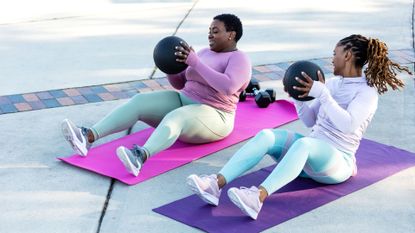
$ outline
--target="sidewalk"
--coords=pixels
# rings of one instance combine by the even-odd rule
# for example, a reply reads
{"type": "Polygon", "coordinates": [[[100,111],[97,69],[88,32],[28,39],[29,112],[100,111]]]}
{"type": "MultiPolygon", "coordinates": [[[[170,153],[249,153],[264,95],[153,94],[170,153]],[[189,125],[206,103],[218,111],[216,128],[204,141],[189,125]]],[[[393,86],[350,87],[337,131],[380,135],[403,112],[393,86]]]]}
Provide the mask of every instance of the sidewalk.
{"type": "MultiPolygon", "coordinates": [[[[164,76],[159,78],[148,79],[133,81],[129,81],[118,83],[60,89],[29,93],[0,96],[0,114],[14,113],[60,107],[116,100],[127,99],[138,93],[167,89],[174,89],[164,76]]],[[[293,61],[254,66],[252,70],[252,77],[261,82],[263,86],[275,87],[281,90],[282,85],[281,81],[284,75],[286,69],[293,61]]],[[[403,49],[399,50],[390,50],[390,58],[399,63],[406,66],[413,70],[412,64],[415,60],[412,49],[403,49]]],[[[323,70],[327,78],[333,77],[332,71],[331,58],[315,58],[309,60],[319,65],[323,70]]]]}
{"type": "MultiPolygon", "coordinates": [[[[338,40],[352,33],[357,33],[380,38],[389,45],[391,59],[412,69],[415,59],[411,34],[412,1],[350,1],[342,3],[321,0],[285,2],[279,5],[274,1],[219,1],[213,0],[184,1],[92,0],[86,4],[78,0],[72,2],[39,0],[38,5],[19,0],[12,4],[0,3],[0,149],[0,173],[2,188],[0,192],[0,232],[80,232],[108,233],[119,232],[200,232],[195,229],[155,213],[152,209],[191,194],[185,185],[185,178],[192,173],[211,173],[217,171],[244,142],[238,144],[134,186],[128,186],[105,177],[69,166],[54,158],[73,153],[60,134],[60,122],[66,117],[81,125],[91,125],[136,93],[171,88],[160,71],[151,76],[154,66],[151,56],[153,47],[161,37],[175,32],[194,46],[196,50],[206,46],[207,29],[213,16],[223,12],[232,12],[239,15],[244,25],[244,35],[239,44],[239,49],[247,51],[253,63],[253,75],[264,86],[271,86],[280,89],[282,75],[291,62],[302,59],[312,60],[321,66],[329,78],[332,74],[331,57],[333,47],[338,40]],[[32,12],[20,11],[24,3],[32,12]]],[[[410,168],[366,188],[288,221],[265,232],[415,232],[415,168],[410,168]]],[[[413,77],[402,75],[407,87],[402,91],[390,92],[380,97],[379,108],[364,137],[383,143],[415,152],[415,85],[413,77]]],[[[309,131],[297,120],[281,127],[305,133],[309,131]]],[[[123,136],[125,131],[99,141],[98,145],[123,136]]],[[[253,171],[273,163],[271,159],[264,159],[253,171]]],[[[279,90],[277,98],[287,98],[283,92],[279,90]]],[[[139,123],[134,130],[139,130],[147,126],[139,123]]]]}

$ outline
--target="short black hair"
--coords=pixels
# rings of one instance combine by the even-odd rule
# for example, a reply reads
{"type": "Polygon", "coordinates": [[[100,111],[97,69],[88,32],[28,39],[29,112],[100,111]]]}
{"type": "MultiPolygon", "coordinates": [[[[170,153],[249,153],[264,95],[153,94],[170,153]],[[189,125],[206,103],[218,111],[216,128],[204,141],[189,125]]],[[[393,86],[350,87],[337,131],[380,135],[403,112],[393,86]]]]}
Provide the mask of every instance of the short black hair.
{"type": "Polygon", "coordinates": [[[236,32],[235,41],[238,42],[238,40],[242,37],[243,31],[242,24],[239,18],[236,16],[232,14],[222,14],[218,15],[213,18],[214,20],[218,20],[224,23],[226,31],[234,31],[236,32]]]}

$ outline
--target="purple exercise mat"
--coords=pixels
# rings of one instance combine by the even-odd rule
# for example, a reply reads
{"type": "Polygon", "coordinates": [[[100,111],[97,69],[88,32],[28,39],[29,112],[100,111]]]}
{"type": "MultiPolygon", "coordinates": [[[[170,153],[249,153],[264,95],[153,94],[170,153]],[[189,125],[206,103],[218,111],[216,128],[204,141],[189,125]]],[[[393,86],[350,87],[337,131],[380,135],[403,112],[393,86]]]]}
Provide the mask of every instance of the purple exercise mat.
{"type": "Polygon", "coordinates": [[[358,168],[358,175],[341,184],[333,185],[326,185],[315,182],[310,179],[298,178],[275,193],[267,199],[256,221],[252,220],[246,216],[235,206],[230,201],[226,194],[228,188],[233,187],[259,185],[268,175],[272,171],[273,166],[268,167],[241,177],[230,183],[222,192],[219,207],[212,207],[204,203],[195,195],[193,195],[152,210],[190,226],[195,227],[208,232],[224,232],[228,233],[233,232],[259,232],[274,226],[356,191],[372,184],[405,169],[415,165],[415,154],[404,150],[365,139],[363,139],[356,155],[358,168]]]}

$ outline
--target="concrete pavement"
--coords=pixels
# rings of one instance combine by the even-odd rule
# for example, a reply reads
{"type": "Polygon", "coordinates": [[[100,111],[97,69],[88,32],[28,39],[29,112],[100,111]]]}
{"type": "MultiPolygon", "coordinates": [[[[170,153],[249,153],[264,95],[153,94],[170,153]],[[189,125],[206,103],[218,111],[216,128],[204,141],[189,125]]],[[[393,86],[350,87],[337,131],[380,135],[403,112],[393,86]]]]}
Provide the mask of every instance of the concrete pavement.
{"type": "MultiPolygon", "coordinates": [[[[151,91],[163,87],[162,78],[156,83],[147,80],[155,69],[151,57],[152,49],[160,38],[175,33],[184,38],[198,50],[206,45],[207,28],[213,16],[223,12],[232,12],[241,17],[245,32],[238,48],[247,51],[254,65],[254,73],[265,85],[280,87],[281,72],[289,61],[304,59],[315,59],[328,65],[334,44],[343,37],[355,33],[380,38],[388,44],[395,58],[412,67],[413,58],[411,29],[412,1],[307,1],[284,2],[259,0],[255,1],[145,1],[123,0],[64,1],[38,0],[36,5],[30,1],[19,0],[0,4],[0,149],[0,173],[2,188],[0,192],[0,232],[200,232],[195,229],[155,213],[151,209],[189,195],[190,191],[185,186],[185,178],[192,173],[215,173],[243,143],[238,144],[134,186],[128,186],[105,177],[66,165],[54,158],[73,153],[60,134],[60,121],[68,117],[78,124],[88,126],[100,119],[112,109],[126,101],[129,94],[138,91],[151,91]],[[146,81],[130,85],[127,89],[124,82],[142,79],[146,81]],[[35,103],[43,104],[43,108],[35,108],[35,103]],[[105,94],[97,87],[107,87],[105,94]],[[129,93],[119,97],[114,93],[129,93]],[[81,94],[71,96],[74,90],[81,94]],[[94,102],[93,95],[101,98],[94,102]],[[17,111],[4,111],[12,107],[17,111]]],[[[411,168],[361,190],[267,230],[274,232],[415,232],[415,168],[411,168]]],[[[415,152],[415,94],[413,77],[403,75],[407,86],[403,91],[388,93],[380,98],[379,109],[364,137],[415,152]]],[[[307,129],[298,121],[281,127],[307,133],[307,129]]],[[[272,163],[269,158],[256,165],[255,170],[272,163]]],[[[103,143],[124,135],[119,133],[98,142],[103,143]]],[[[152,78],[163,77],[159,71],[152,78]]],[[[279,92],[278,98],[286,98],[285,94],[279,92]]],[[[147,127],[139,124],[135,130],[147,127]]]]}

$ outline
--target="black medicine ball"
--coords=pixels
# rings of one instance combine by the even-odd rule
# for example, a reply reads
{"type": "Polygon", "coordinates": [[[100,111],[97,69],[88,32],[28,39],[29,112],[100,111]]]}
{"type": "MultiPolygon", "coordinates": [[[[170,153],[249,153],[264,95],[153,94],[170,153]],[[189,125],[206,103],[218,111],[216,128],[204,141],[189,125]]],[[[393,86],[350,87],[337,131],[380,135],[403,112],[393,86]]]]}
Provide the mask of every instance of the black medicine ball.
{"type": "Polygon", "coordinates": [[[153,58],[156,66],[163,72],[167,74],[176,74],[181,72],[186,69],[188,65],[184,63],[178,62],[176,61],[177,57],[175,54],[176,51],[175,46],[181,46],[180,41],[185,41],[179,37],[173,36],[168,36],[159,41],[155,47],[153,53],[153,58]]]}
{"type": "Polygon", "coordinates": [[[293,89],[293,86],[304,87],[304,86],[295,80],[295,76],[305,81],[306,80],[300,72],[304,72],[314,80],[316,81],[320,80],[318,78],[317,71],[319,70],[322,75],[324,80],[324,74],[320,67],[312,62],[306,61],[299,61],[290,65],[286,71],[283,80],[284,89],[290,94],[290,96],[297,100],[302,101],[308,101],[314,99],[314,97],[306,96],[308,97],[300,98],[297,96],[304,94],[304,92],[297,90],[293,89]]]}

